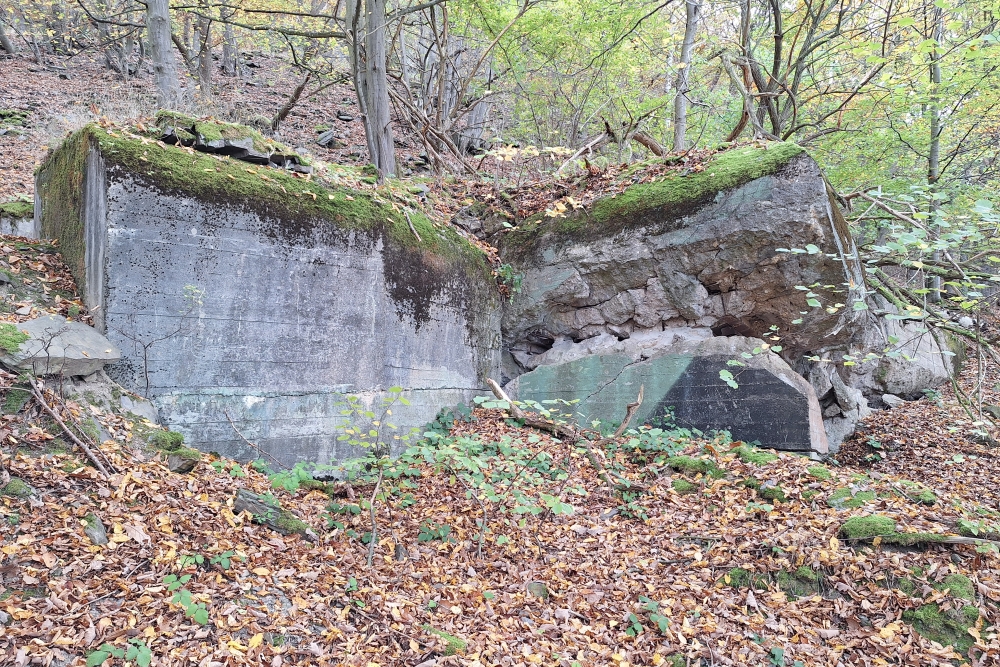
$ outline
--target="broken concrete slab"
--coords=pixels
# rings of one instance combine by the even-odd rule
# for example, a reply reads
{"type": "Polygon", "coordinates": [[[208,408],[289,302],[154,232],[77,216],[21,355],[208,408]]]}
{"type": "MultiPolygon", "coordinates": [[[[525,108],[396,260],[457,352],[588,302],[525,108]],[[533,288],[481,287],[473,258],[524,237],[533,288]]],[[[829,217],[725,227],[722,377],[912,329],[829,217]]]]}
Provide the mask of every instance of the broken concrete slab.
{"type": "Polygon", "coordinates": [[[18,329],[30,337],[21,344],[17,353],[6,353],[0,356],[0,362],[12,369],[30,371],[38,375],[86,376],[101,370],[107,364],[115,363],[122,358],[118,348],[93,328],[82,323],[69,320],[63,317],[49,315],[18,324],[18,329]]]}
{"type": "Polygon", "coordinates": [[[828,445],[819,404],[811,386],[774,353],[758,351],[762,341],[738,336],[695,339],[668,331],[658,335],[637,336],[620,342],[610,335],[578,344],[568,344],[549,356],[555,363],[540,365],[509,383],[506,388],[515,399],[540,401],[558,399],[577,402],[570,408],[585,422],[597,419],[608,425],[619,422],[643,385],[645,397],[633,424],[670,424],[703,431],[728,430],[735,440],[758,441],[766,448],[827,454],[828,445]],[[732,372],[735,388],[719,375],[721,371],[732,372]]]}

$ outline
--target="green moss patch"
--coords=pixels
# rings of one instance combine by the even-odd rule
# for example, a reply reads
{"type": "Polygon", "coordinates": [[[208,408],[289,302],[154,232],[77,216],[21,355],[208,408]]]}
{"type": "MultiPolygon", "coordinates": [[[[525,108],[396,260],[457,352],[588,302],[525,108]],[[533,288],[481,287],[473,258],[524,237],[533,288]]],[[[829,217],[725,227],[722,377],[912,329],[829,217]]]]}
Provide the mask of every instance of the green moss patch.
{"type": "Polygon", "coordinates": [[[896,531],[896,524],[894,520],[888,517],[880,515],[872,515],[863,517],[853,517],[847,520],[841,527],[839,534],[843,538],[853,540],[864,540],[880,538],[882,544],[892,544],[902,546],[918,546],[943,541],[947,536],[934,533],[904,533],[896,531]]]}
{"type": "Polygon", "coordinates": [[[692,494],[697,493],[700,487],[693,483],[683,479],[676,479],[671,483],[672,488],[680,494],[692,494]]]}
{"type": "Polygon", "coordinates": [[[34,208],[33,203],[22,201],[12,201],[10,202],[0,203],[0,217],[7,218],[29,218],[33,217],[34,208]]]}
{"type": "Polygon", "coordinates": [[[2,406],[2,412],[9,415],[16,414],[20,411],[32,396],[31,390],[16,386],[6,388],[2,406]]]}
{"type": "Polygon", "coordinates": [[[954,597],[960,598],[971,601],[975,599],[975,589],[971,580],[966,576],[959,574],[950,574],[944,578],[941,582],[934,584],[934,588],[940,591],[948,589],[950,594],[954,597]]]}
{"type": "Polygon", "coordinates": [[[915,631],[924,637],[943,645],[952,645],[961,655],[967,655],[969,650],[974,643],[973,637],[968,634],[968,630],[975,625],[979,618],[980,612],[978,608],[970,605],[958,610],[943,611],[937,604],[926,604],[915,610],[908,610],[903,612],[903,620],[911,624],[915,631]]]}
{"type": "Polygon", "coordinates": [[[667,226],[712,201],[719,192],[734,189],[761,177],[777,173],[795,157],[803,153],[803,148],[791,143],[774,143],[763,148],[755,146],[730,149],[717,154],[697,173],[672,173],[654,182],[633,185],[620,194],[596,201],[589,211],[579,211],[560,218],[548,218],[540,214],[531,218],[505,237],[504,248],[519,254],[550,247],[554,239],[569,238],[580,240],[611,236],[623,230],[648,224],[661,225],[666,222],[667,226]]]}
{"type": "Polygon", "coordinates": [[[770,452],[764,451],[750,445],[743,444],[732,451],[745,463],[756,465],[765,465],[774,461],[778,460],[778,456],[770,452]]]}
{"type": "Polygon", "coordinates": [[[185,447],[181,447],[169,451],[169,455],[172,456],[187,460],[199,461],[201,459],[202,453],[197,450],[185,447]]]}
{"type": "Polygon", "coordinates": [[[912,501],[919,504],[930,506],[935,505],[938,501],[937,495],[930,489],[921,484],[908,481],[902,481],[901,484],[904,488],[905,495],[912,501]]]}
{"type": "Polygon", "coordinates": [[[286,510],[280,510],[279,514],[274,523],[275,529],[284,534],[300,534],[305,535],[310,529],[309,525],[296,517],[290,512],[286,510]]]}
{"type": "Polygon", "coordinates": [[[700,474],[718,479],[725,475],[725,471],[717,466],[714,462],[708,459],[697,458],[688,456],[674,456],[666,459],[666,465],[670,468],[683,474],[695,475],[700,474]]]}
{"type": "Polygon", "coordinates": [[[15,477],[11,477],[7,484],[0,488],[0,495],[19,498],[29,498],[32,494],[32,490],[30,486],[20,478],[15,477]]]}
{"type": "Polygon", "coordinates": [[[728,571],[721,579],[721,583],[734,588],[752,588],[758,590],[766,590],[768,587],[767,576],[758,574],[741,567],[736,567],[728,571]]]}
{"type": "Polygon", "coordinates": [[[817,479],[824,481],[830,480],[833,476],[829,469],[822,465],[815,465],[807,468],[806,470],[809,475],[817,479]]]}
{"type": "Polygon", "coordinates": [[[762,485],[757,489],[757,493],[760,498],[771,501],[782,502],[787,502],[788,499],[783,489],[780,485],[762,485]]]}
{"type": "Polygon", "coordinates": [[[16,327],[16,325],[8,323],[0,323],[0,348],[4,352],[12,354],[17,352],[20,346],[24,341],[28,340],[29,336],[16,327]]]}
{"type": "Polygon", "coordinates": [[[15,127],[20,127],[25,125],[30,113],[27,111],[15,109],[0,108],[0,126],[15,127]]]}
{"type": "Polygon", "coordinates": [[[445,641],[446,645],[443,651],[443,655],[447,656],[451,656],[459,654],[465,651],[467,647],[467,642],[459,637],[433,627],[428,624],[420,626],[426,631],[439,637],[445,641]]]}
{"type": "Polygon", "coordinates": [[[890,535],[896,532],[896,521],[888,517],[880,515],[872,515],[864,517],[852,517],[843,524],[840,530],[841,535],[849,539],[864,539],[890,535]]]}
{"type": "Polygon", "coordinates": [[[183,448],[184,436],[177,432],[166,430],[155,430],[150,433],[147,439],[148,444],[154,448],[167,452],[176,453],[183,448]]]}
{"type": "Polygon", "coordinates": [[[847,508],[854,509],[860,508],[875,500],[877,494],[872,491],[862,491],[855,493],[849,488],[838,488],[827,499],[827,504],[834,508],[841,509],[847,508]]]}
{"type": "Polygon", "coordinates": [[[823,577],[821,573],[808,567],[802,566],[792,572],[780,571],[777,576],[777,584],[779,588],[792,598],[804,597],[822,592],[823,577]]]}

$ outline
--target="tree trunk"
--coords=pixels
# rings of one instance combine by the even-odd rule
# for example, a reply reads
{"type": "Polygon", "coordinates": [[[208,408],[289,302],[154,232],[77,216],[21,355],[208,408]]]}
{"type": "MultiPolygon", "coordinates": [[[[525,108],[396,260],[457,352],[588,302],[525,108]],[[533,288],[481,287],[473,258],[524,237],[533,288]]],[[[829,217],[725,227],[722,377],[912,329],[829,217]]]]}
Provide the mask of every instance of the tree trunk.
{"type": "Polygon", "coordinates": [[[203,97],[207,99],[211,97],[212,93],[211,87],[212,71],[211,20],[206,17],[199,17],[197,33],[198,33],[199,45],[197,60],[198,71],[199,88],[203,97]]]}
{"type": "MultiPolygon", "coordinates": [[[[940,205],[939,199],[933,196],[937,193],[940,176],[940,137],[942,132],[939,92],[942,80],[940,43],[943,35],[943,10],[935,5],[933,12],[933,29],[931,38],[936,42],[931,56],[930,71],[931,92],[928,113],[930,117],[930,142],[928,154],[928,164],[927,181],[932,197],[929,208],[932,220],[940,205]]],[[[941,299],[942,278],[936,275],[930,277],[930,289],[929,300],[938,303],[941,299]]],[[[932,259],[936,262],[941,262],[941,253],[938,249],[932,253],[932,259]]]]}
{"type": "Polygon", "coordinates": [[[386,0],[348,0],[348,25],[351,38],[351,55],[353,75],[366,135],[370,156],[381,176],[394,176],[396,172],[393,137],[390,116],[390,106],[386,68],[386,0]]]}
{"type": "Polygon", "coordinates": [[[7,19],[6,11],[0,6],[0,48],[1,48],[8,53],[13,55],[16,51],[14,45],[7,35],[4,28],[4,24],[7,19]]]}
{"type": "Polygon", "coordinates": [[[686,96],[689,90],[689,72],[697,29],[697,25],[701,8],[698,0],[686,0],[686,13],[685,32],[682,44],[680,60],[675,85],[676,90],[674,102],[674,128],[673,151],[682,151],[688,149],[686,137],[688,101],[686,96]]]}
{"type": "Polygon", "coordinates": [[[236,76],[237,70],[238,46],[236,41],[234,28],[230,23],[226,23],[224,31],[223,52],[223,71],[224,75],[229,77],[236,76]]]}
{"type": "Polygon", "coordinates": [[[147,0],[146,11],[146,23],[150,53],[157,90],[157,105],[161,108],[169,108],[177,105],[181,98],[177,72],[171,47],[171,32],[168,0],[147,0]]]}

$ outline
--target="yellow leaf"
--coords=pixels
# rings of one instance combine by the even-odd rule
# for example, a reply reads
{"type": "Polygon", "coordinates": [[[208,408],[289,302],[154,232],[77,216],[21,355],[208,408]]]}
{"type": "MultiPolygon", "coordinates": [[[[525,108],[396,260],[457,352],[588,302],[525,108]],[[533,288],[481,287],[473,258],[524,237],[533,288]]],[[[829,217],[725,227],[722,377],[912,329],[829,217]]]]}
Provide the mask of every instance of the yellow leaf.
{"type": "Polygon", "coordinates": [[[258,633],[251,637],[248,643],[248,647],[251,649],[256,648],[263,643],[263,633],[258,633]]]}
{"type": "Polygon", "coordinates": [[[829,543],[830,547],[832,551],[837,551],[839,547],[839,540],[835,537],[831,537],[829,543]]]}
{"type": "Polygon", "coordinates": [[[877,547],[881,544],[882,538],[881,536],[875,536],[873,540],[873,546],[877,547]]]}
{"type": "Polygon", "coordinates": [[[257,575],[261,576],[265,576],[270,574],[270,570],[263,567],[253,568],[252,572],[257,575]]]}

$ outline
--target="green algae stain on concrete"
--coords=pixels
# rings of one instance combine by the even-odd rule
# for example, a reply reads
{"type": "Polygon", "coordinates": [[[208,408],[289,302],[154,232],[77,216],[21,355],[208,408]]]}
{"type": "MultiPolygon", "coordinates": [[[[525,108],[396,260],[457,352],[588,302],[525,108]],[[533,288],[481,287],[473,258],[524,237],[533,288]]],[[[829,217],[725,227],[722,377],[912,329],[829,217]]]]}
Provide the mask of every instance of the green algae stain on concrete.
{"type": "Polygon", "coordinates": [[[635,400],[640,388],[644,386],[645,400],[633,420],[633,424],[642,424],[655,417],[658,397],[667,395],[676,384],[693,360],[692,355],[667,355],[636,364],[631,357],[624,355],[592,355],[565,363],[539,367],[518,379],[518,399],[539,401],[552,400],[579,401],[571,407],[573,412],[583,414],[587,422],[596,419],[605,424],[619,424],[624,416],[623,407],[635,400]]]}

